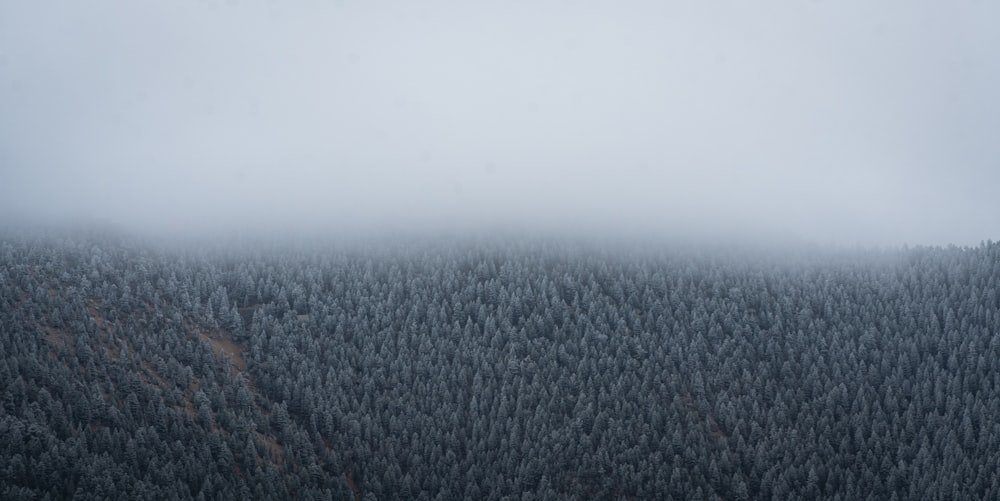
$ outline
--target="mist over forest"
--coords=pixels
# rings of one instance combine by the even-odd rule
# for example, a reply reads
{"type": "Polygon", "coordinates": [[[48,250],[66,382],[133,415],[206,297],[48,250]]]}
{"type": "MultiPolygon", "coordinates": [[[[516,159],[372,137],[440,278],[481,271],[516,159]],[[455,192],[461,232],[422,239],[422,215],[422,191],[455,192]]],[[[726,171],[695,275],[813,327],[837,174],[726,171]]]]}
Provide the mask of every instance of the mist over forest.
{"type": "Polygon", "coordinates": [[[1000,499],[1000,93],[1000,4],[976,1],[698,2],[540,0],[531,2],[183,0],[173,2],[0,0],[0,500],[234,499],[443,500],[1000,499]]]}

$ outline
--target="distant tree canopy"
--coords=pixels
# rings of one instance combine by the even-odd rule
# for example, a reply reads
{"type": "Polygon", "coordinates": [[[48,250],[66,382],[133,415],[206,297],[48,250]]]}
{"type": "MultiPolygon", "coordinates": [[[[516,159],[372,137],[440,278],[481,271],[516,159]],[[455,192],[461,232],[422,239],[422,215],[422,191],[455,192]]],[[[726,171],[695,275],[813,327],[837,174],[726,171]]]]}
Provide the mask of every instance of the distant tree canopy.
{"type": "Polygon", "coordinates": [[[1000,244],[986,243],[974,248],[919,248],[896,251],[822,251],[790,260],[642,252],[605,252],[549,242],[430,244],[369,249],[319,248],[203,252],[167,251],[122,239],[10,235],[0,237],[0,496],[4,499],[812,499],[1000,499],[1000,244]]]}

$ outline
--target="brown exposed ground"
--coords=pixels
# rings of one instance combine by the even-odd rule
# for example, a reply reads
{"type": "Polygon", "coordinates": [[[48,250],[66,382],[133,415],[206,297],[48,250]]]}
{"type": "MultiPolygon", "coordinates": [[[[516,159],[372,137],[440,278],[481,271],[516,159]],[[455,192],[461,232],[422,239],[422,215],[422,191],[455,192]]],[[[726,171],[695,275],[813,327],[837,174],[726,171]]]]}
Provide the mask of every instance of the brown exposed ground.
{"type": "Polygon", "coordinates": [[[217,355],[225,357],[229,359],[230,363],[237,372],[242,373],[246,370],[247,365],[243,355],[243,348],[239,345],[230,337],[221,331],[212,333],[208,333],[203,331],[199,331],[196,336],[203,341],[208,341],[214,349],[217,355]]]}

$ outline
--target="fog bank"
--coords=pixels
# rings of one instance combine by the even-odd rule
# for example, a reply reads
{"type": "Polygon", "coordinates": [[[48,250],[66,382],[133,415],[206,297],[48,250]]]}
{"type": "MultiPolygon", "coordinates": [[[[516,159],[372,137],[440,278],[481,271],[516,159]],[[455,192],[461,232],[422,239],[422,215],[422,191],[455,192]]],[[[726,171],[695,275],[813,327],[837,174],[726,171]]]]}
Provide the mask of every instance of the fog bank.
{"type": "Polygon", "coordinates": [[[974,1],[802,2],[562,2],[360,2],[182,1],[0,2],[0,212],[13,219],[104,221],[145,231],[281,230],[499,226],[587,230],[684,231],[783,235],[849,244],[972,244],[1000,237],[1000,29],[1000,4],[974,1]]]}

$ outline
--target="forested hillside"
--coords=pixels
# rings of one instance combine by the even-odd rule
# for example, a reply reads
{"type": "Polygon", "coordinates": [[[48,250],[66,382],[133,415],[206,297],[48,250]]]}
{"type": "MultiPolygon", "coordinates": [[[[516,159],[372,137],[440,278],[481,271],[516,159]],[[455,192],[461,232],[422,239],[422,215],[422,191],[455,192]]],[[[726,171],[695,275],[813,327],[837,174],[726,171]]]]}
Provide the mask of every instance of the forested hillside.
{"type": "Polygon", "coordinates": [[[1000,243],[969,248],[918,248],[893,251],[824,251],[787,259],[660,252],[608,251],[554,242],[418,244],[373,248],[312,246],[204,251],[167,250],[122,237],[8,235],[0,238],[0,492],[1,499],[802,499],[1000,499],[1000,243]]]}

